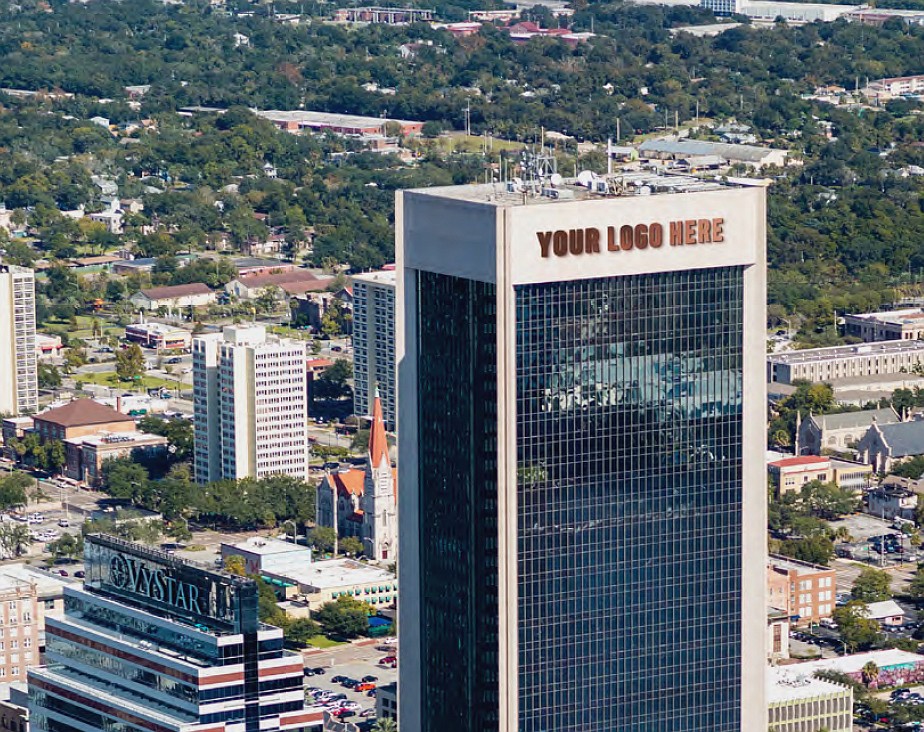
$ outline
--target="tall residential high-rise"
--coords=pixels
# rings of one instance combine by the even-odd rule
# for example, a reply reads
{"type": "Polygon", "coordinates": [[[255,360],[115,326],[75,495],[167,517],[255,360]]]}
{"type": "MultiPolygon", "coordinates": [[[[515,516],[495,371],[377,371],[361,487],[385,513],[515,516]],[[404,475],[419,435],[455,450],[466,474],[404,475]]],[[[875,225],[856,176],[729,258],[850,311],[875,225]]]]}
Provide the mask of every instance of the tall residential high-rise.
{"type": "Polygon", "coordinates": [[[354,413],[358,415],[372,415],[376,392],[381,398],[386,428],[391,431],[395,430],[396,411],[395,350],[395,293],[396,271],[380,271],[353,276],[353,333],[354,363],[354,413]]]}
{"type": "Polygon", "coordinates": [[[397,198],[399,434],[401,629],[400,726],[420,732],[759,732],[767,729],[764,681],[766,480],[763,459],[765,411],[765,191],[759,187],[729,186],[691,177],[626,174],[599,178],[582,175],[583,186],[558,180],[530,190],[521,184],[448,187],[401,192],[397,198]]]}
{"type": "Polygon", "coordinates": [[[19,415],[37,411],[38,401],[37,358],[35,342],[36,321],[35,316],[35,290],[33,270],[17,266],[0,264],[0,413],[19,415]]]}
{"type": "Polygon", "coordinates": [[[308,475],[309,445],[307,428],[308,404],[306,363],[307,353],[305,344],[300,341],[267,336],[264,326],[227,326],[222,332],[197,336],[193,341],[194,416],[195,424],[195,477],[198,482],[284,474],[303,479],[308,475]]]}

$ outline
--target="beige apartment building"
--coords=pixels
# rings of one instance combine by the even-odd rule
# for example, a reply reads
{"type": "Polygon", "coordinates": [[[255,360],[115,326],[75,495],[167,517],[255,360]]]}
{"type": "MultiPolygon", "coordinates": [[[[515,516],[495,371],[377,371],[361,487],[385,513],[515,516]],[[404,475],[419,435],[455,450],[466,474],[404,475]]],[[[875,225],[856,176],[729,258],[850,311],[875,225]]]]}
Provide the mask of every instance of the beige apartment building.
{"type": "Polygon", "coordinates": [[[40,660],[39,647],[39,626],[40,610],[38,606],[37,589],[35,584],[6,576],[0,576],[0,683],[19,681],[25,681],[27,667],[38,664],[40,660]]]}
{"type": "Polygon", "coordinates": [[[826,617],[830,617],[835,607],[836,585],[836,574],[833,569],[771,554],[767,566],[768,600],[771,606],[784,610],[795,624],[802,625],[817,622],[826,617]]]}

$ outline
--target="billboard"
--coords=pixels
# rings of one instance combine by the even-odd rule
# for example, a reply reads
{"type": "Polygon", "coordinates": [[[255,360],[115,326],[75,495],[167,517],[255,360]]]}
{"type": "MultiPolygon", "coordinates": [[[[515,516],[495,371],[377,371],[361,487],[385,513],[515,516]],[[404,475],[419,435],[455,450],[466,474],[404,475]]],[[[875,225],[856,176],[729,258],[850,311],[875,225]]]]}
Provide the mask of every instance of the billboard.
{"type": "Polygon", "coordinates": [[[160,551],[110,536],[92,535],[85,539],[85,587],[140,608],[217,631],[239,633],[255,633],[258,626],[257,589],[254,580],[201,568],[160,551]]]}

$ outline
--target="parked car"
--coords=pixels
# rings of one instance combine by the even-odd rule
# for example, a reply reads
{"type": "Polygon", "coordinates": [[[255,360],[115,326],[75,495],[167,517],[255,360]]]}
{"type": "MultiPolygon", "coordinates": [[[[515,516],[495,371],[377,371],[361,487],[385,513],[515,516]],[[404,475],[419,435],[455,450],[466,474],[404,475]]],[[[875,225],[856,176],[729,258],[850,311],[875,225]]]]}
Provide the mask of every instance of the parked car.
{"type": "Polygon", "coordinates": [[[361,682],[354,687],[354,690],[358,692],[366,692],[376,688],[375,684],[371,682],[361,682]]]}
{"type": "Polygon", "coordinates": [[[374,682],[378,681],[378,677],[377,677],[373,675],[368,675],[361,678],[362,682],[374,682]]]}
{"type": "Polygon", "coordinates": [[[378,665],[384,665],[386,666],[397,662],[396,656],[388,656],[384,657],[378,661],[378,665]]]}

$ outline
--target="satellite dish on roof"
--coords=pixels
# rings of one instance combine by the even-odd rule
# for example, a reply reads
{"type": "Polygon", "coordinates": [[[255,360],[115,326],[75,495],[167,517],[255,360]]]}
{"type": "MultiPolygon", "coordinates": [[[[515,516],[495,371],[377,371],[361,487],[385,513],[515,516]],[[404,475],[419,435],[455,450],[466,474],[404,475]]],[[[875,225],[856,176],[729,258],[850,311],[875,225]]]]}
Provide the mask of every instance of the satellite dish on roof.
{"type": "Polygon", "coordinates": [[[578,184],[590,188],[596,176],[592,171],[588,170],[583,170],[578,174],[577,179],[578,184]]]}
{"type": "Polygon", "coordinates": [[[562,176],[557,173],[553,173],[550,178],[550,181],[553,186],[561,186],[564,180],[562,176]]]}

